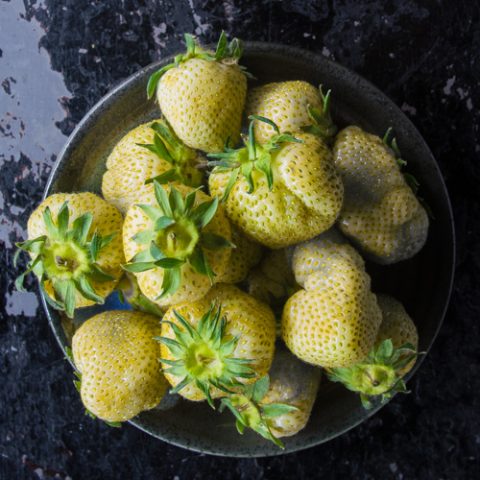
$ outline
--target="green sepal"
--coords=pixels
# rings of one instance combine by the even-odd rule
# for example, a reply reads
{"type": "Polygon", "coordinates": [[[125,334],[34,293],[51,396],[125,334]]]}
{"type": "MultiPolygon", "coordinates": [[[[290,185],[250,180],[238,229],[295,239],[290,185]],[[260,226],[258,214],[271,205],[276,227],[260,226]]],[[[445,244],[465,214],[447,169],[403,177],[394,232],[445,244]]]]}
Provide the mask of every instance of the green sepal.
{"type": "Polygon", "coordinates": [[[99,254],[112,240],[116,233],[104,236],[99,235],[96,231],[92,233],[93,216],[89,211],[71,222],[68,202],[64,202],[60,207],[55,220],[49,207],[45,208],[42,213],[42,217],[47,234],[40,237],[17,243],[18,249],[14,256],[14,263],[17,263],[19,254],[23,251],[29,253],[32,259],[28,264],[26,271],[19,275],[15,283],[17,289],[22,290],[24,278],[28,273],[32,272],[38,277],[41,290],[47,302],[51,307],[65,312],[68,317],[72,317],[76,306],[76,295],[80,294],[87,299],[100,304],[104,302],[104,298],[98,295],[91,282],[113,281],[114,277],[108,274],[101,269],[97,262],[99,254]],[[50,297],[44,285],[48,281],[52,284],[54,298],[50,297]]]}
{"type": "Polygon", "coordinates": [[[312,124],[301,127],[302,131],[315,135],[323,139],[326,143],[330,144],[337,131],[337,127],[333,122],[330,112],[331,92],[330,88],[325,94],[323,90],[323,85],[319,85],[319,91],[322,102],[322,106],[320,109],[309,105],[307,108],[307,112],[312,124]]]}
{"type": "MultiPolygon", "coordinates": [[[[222,31],[217,44],[216,51],[212,53],[204,49],[197,44],[194,36],[188,33],[184,34],[185,42],[187,48],[184,54],[177,55],[174,59],[173,63],[167,65],[152,74],[149,79],[147,85],[147,98],[152,98],[159,82],[163,74],[172,68],[177,67],[182,64],[193,58],[197,58],[209,61],[221,62],[227,64],[237,64],[243,53],[243,49],[241,41],[236,38],[229,42],[224,31],[222,31]]],[[[250,76],[244,67],[239,67],[246,76],[250,76]]]]}
{"type": "Polygon", "coordinates": [[[220,201],[225,202],[228,198],[229,194],[237,182],[240,174],[245,179],[248,185],[248,193],[253,193],[255,189],[254,172],[257,172],[265,176],[269,190],[272,190],[274,186],[274,178],[272,165],[273,155],[284,143],[305,143],[287,132],[281,133],[277,125],[271,119],[257,115],[249,115],[250,122],[248,130],[249,134],[247,137],[242,137],[245,146],[235,150],[226,147],[224,152],[221,152],[207,155],[208,158],[213,159],[208,162],[208,166],[214,167],[212,174],[221,173],[230,173],[230,176],[220,201]],[[258,121],[264,122],[269,125],[275,130],[276,134],[267,142],[263,144],[257,144],[254,134],[254,123],[258,121]]]}
{"type": "Polygon", "coordinates": [[[232,388],[242,384],[238,380],[250,378],[255,375],[252,365],[252,360],[233,357],[239,340],[238,336],[233,338],[226,333],[227,319],[221,315],[221,308],[212,304],[210,308],[202,317],[196,326],[191,325],[178,311],[174,310],[174,315],[179,324],[162,320],[171,327],[174,338],[156,337],[158,341],[167,347],[173,359],[160,359],[165,373],[174,375],[182,379],[172,390],[177,393],[190,384],[194,384],[203,394],[210,406],[215,407],[211,396],[212,388],[219,389],[228,394],[232,393],[232,388]]]}
{"type": "Polygon", "coordinates": [[[342,383],[347,389],[360,394],[360,399],[364,408],[371,408],[374,404],[374,400],[379,400],[382,404],[396,393],[408,393],[401,375],[401,370],[419,355],[413,345],[407,343],[395,349],[391,339],[386,339],[372,349],[366,359],[349,367],[327,369],[327,376],[331,381],[342,383]]]}
{"type": "Polygon", "coordinates": [[[389,127],[383,136],[382,140],[385,145],[393,154],[407,184],[410,188],[431,219],[435,218],[432,210],[424,198],[418,196],[418,191],[420,187],[420,183],[414,175],[408,172],[403,171],[403,168],[407,166],[407,161],[403,159],[396,139],[393,135],[393,131],[392,127],[389,127]]]}

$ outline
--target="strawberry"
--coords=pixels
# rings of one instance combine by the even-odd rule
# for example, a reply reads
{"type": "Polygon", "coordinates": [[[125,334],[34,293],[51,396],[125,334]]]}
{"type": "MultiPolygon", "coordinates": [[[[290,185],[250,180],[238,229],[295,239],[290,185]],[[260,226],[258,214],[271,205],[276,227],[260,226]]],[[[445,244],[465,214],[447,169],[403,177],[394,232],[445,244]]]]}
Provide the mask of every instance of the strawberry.
{"type": "Polygon", "coordinates": [[[377,136],[367,133],[355,126],[350,126],[341,131],[336,138],[334,148],[335,165],[342,176],[345,187],[345,200],[339,220],[339,226],[343,233],[353,240],[371,260],[381,264],[390,264],[413,257],[423,246],[427,239],[429,220],[425,209],[419,201],[401,173],[399,163],[406,163],[395,157],[396,143],[394,139],[391,148],[377,136]]]}
{"type": "Polygon", "coordinates": [[[216,275],[221,276],[226,270],[231,253],[231,232],[229,222],[217,198],[212,198],[200,191],[181,185],[170,185],[170,191],[167,195],[167,188],[155,181],[144,189],[136,200],[140,203],[131,206],[127,212],[123,228],[123,236],[125,256],[128,263],[123,267],[136,275],[140,289],[146,297],[161,307],[186,301],[194,301],[202,297],[207,293],[215,279],[216,275]]]}
{"type": "Polygon", "coordinates": [[[235,39],[228,43],[224,32],[222,32],[215,52],[211,52],[198,45],[192,35],[185,34],[187,53],[176,56],[174,62],[161,68],[150,77],[147,88],[147,93],[149,98],[156,92],[157,98],[161,111],[181,140],[188,146],[208,152],[219,152],[229,140],[234,144],[239,140],[242,114],[245,102],[247,84],[245,71],[237,64],[242,54],[242,48],[239,40],[235,39]]]}
{"type": "Polygon", "coordinates": [[[122,273],[121,264],[124,260],[121,235],[122,217],[118,210],[93,193],[54,194],[46,198],[31,215],[28,221],[28,240],[17,244],[18,250],[15,256],[15,263],[20,252],[25,251],[30,254],[31,260],[26,271],[17,278],[16,288],[22,291],[24,276],[31,271],[38,277],[45,298],[50,305],[72,317],[75,309],[99,303],[103,304],[105,299],[113,290],[122,273]]]}
{"type": "Polygon", "coordinates": [[[287,349],[283,348],[277,350],[269,375],[270,379],[270,386],[265,396],[262,400],[262,404],[283,403],[297,408],[288,413],[272,418],[268,423],[272,432],[277,438],[295,435],[306,426],[315,401],[321,378],[321,370],[298,360],[287,349]]]}
{"type": "Polygon", "coordinates": [[[332,368],[349,366],[365,358],[374,344],[381,320],[381,313],[374,294],[370,291],[370,278],[364,268],[363,260],[354,249],[333,233],[329,232],[296,247],[293,256],[293,270],[297,281],[303,288],[288,299],[283,310],[282,323],[282,336],[288,348],[300,359],[315,365],[332,368]]]}
{"type": "Polygon", "coordinates": [[[294,137],[288,134],[281,134],[275,124],[269,120],[261,117],[256,117],[251,120],[246,146],[238,150],[227,149],[224,153],[209,155],[215,159],[209,163],[215,166],[209,178],[210,194],[221,197],[224,201],[227,213],[232,222],[249,237],[270,248],[282,248],[309,239],[331,227],[335,221],[342,205],[343,187],[340,178],[334,168],[330,151],[323,141],[310,134],[302,133],[294,137]],[[265,144],[257,144],[253,132],[253,126],[256,121],[266,122],[278,132],[265,144]]]}
{"type": "Polygon", "coordinates": [[[78,371],[79,380],[76,385],[80,392],[82,400],[88,412],[108,422],[122,422],[132,418],[142,411],[154,408],[166,393],[168,384],[161,371],[159,363],[160,349],[154,337],[160,334],[160,319],[145,313],[121,310],[123,311],[107,311],[94,316],[82,324],[73,336],[72,343],[73,360],[78,371]]]}
{"type": "MultiPolygon", "coordinates": [[[[330,90],[324,95],[322,88],[318,89],[306,81],[285,81],[267,84],[250,90],[247,99],[246,111],[248,115],[256,115],[271,119],[278,127],[280,131],[294,133],[304,131],[316,134],[326,140],[336,134],[336,128],[331,119],[329,111],[330,99],[330,90]]],[[[256,123],[255,128],[255,136],[260,143],[265,143],[276,133],[273,127],[265,123],[256,123]]]]}
{"type": "Polygon", "coordinates": [[[402,304],[393,298],[385,295],[378,295],[378,303],[381,309],[383,318],[374,347],[366,358],[352,366],[341,368],[333,368],[327,372],[330,380],[341,383],[350,390],[360,393],[360,398],[365,409],[373,406],[372,400],[379,398],[380,402],[384,402],[398,392],[407,393],[406,386],[402,377],[411,370],[418,355],[417,349],[418,345],[418,334],[414,323],[405,310],[402,304]]]}
{"type": "MultiPolygon", "coordinates": [[[[388,339],[392,341],[394,349],[397,349],[407,344],[412,346],[414,351],[418,351],[418,333],[415,324],[401,303],[392,297],[378,293],[377,298],[379,306],[382,312],[382,320],[376,341],[377,347],[382,342],[388,339]]],[[[414,359],[397,372],[398,375],[403,376],[411,370],[415,363],[414,359]]]]}
{"type": "Polygon", "coordinates": [[[275,342],[275,323],[273,314],[268,306],[256,300],[232,285],[216,284],[205,297],[199,300],[172,306],[166,313],[162,322],[161,353],[165,376],[173,387],[173,391],[190,400],[198,401],[206,399],[213,406],[212,399],[222,396],[234,389],[253,382],[268,372],[273,358],[275,342]]]}
{"type": "Polygon", "coordinates": [[[106,165],[107,169],[102,178],[102,194],[107,201],[117,207],[124,214],[144,187],[145,182],[154,178],[161,183],[173,182],[195,187],[202,185],[203,175],[196,167],[201,158],[195,151],[185,146],[176,136],[166,121],[161,119],[142,124],[127,133],[115,146],[107,159],[106,165]]]}
{"type": "Polygon", "coordinates": [[[232,226],[232,242],[235,246],[232,252],[228,266],[223,275],[219,276],[216,280],[222,283],[238,283],[244,280],[247,276],[252,267],[258,264],[262,255],[262,247],[257,243],[252,241],[241,233],[236,227],[232,226]]]}
{"type": "Polygon", "coordinates": [[[285,448],[279,438],[295,435],[306,426],[317,394],[321,376],[321,370],[308,365],[295,358],[286,349],[280,348],[276,354],[269,375],[263,377],[254,384],[246,386],[241,392],[222,398],[221,409],[228,408],[235,416],[237,429],[242,435],[246,427],[250,428],[265,438],[272,441],[281,448],[285,448]]]}

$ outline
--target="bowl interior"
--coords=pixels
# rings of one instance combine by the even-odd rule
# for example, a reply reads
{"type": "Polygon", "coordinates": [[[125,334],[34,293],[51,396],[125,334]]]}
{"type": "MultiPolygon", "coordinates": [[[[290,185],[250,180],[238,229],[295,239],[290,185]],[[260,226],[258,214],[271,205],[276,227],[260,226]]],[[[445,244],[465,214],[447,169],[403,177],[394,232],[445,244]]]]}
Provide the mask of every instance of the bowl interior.
{"type": "MultiPolygon", "coordinates": [[[[373,133],[383,135],[387,127],[393,126],[404,158],[408,160],[407,170],[415,175],[421,185],[420,194],[426,199],[434,214],[427,243],[423,250],[412,259],[389,267],[382,267],[368,263],[366,268],[372,277],[374,292],[390,293],[403,302],[418,327],[421,352],[429,349],[440,326],[449,298],[453,273],[454,253],[453,221],[447,192],[435,160],[415,127],[389,99],[364,79],[321,56],[291,47],[259,43],[248,43],[242,63],[258,78],[251,85],[273,81],[301,79],[317,85],[321,83],[333,90],[333,118],[340,127],[354,123],[373,133]]],[[[145,89],[149,75],[167,61],[161,63],[149,66],[128,79],[103,98],[86,116],[71,136],[59,156],[46,189],[45,196],[55,192],[82,191],[87,190],[99,193],[106,158],[116,142],[129,130],[141,123],[158,116],[159,112],[154,102],[146,100],[145,89]]],[[[229,415],[212,411],[207,405],[178,401],[168,408],[163,405],[137,417],[132,423],[152,435],[179,446],[213,454],[235,456],[264,456],[282,453],[278,448],[250,432],[239,437],[229,415]]],[[[286,453],[324,442],[355,426],[374,413],[379,407],[368,412],[362,408],[357,397],[339,386],[323,382],[308,426],[294,437],[285,439],[286,453]]],[[[105,307],[92,307],[80,311],[72,322],[44,304],[53,330],[62,348],[69,344],[74,330],[82,321],[105,308],[119,308],[115,298],[111,298],[105,307]]]]}

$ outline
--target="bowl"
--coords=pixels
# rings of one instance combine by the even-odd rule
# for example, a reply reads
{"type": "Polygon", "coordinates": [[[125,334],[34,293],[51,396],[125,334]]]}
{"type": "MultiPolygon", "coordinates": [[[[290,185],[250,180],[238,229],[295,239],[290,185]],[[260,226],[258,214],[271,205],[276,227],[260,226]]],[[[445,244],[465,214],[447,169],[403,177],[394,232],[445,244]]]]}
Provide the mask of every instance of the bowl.
{"type": "MultiPolygon", "coordinates": [[[[242,62],[256,77],[254,84],[284,80],[306,80],[316,85],[321,84],[333,90],[332,116],[340,127],[353,123],[381,136],[389,126],[393,127],[404,158],[408,160],[407,171],[415,175],[421,184],[420,193],[427,201],[434,215],[425,247],[412,259],[387,267],[367,263],[367,270],[372,277],[373,291],[381,293],[390,293],[403,302],[419,329],[419,351],[428,352],[442,323],[451,292],[454,263],[454,236],[453,219],[447,191],[439,169],[428,147],[415,127],[395,104],[365,79],[320,55],[296,48],[266,43],[245,43],[245,52],[242,62]]],[[[229,415],[216,413],[204,403],[196,404],[182,400],[143,413],[131,421],[133,425],[155,437],[181,447],[209,454],[240,457],[263,457],[296,451],[323,443],[358,425],[377,411],[380,406],[368,411],[364,410],[357,396],[337,384],[330,384],[326,381],[322,384],[308,426],[295,436],[285,439],[284,451],[251,432],[239,436],[229,415]]],[[[145,91],[150,74],[171,61],[171,57],[142,69],[116,87],[96,104],[78,125],[58,157],[45,190],[45,197],[55,192],[90,191],[99,193],[107,156],[117,141],[130,129],[160,114],[154,101],[147,101],[145,91]]],[[[86,319],[104,309],[116,307],[115,298],[110,298],[104,307],[97,306],[79,310],[72,321],[43,303],[53,332],[63,350],[69,345],[74,329],[86,319]]],[[[424,357],[420,357],[409,377],[418,369],[424,357]]]]}

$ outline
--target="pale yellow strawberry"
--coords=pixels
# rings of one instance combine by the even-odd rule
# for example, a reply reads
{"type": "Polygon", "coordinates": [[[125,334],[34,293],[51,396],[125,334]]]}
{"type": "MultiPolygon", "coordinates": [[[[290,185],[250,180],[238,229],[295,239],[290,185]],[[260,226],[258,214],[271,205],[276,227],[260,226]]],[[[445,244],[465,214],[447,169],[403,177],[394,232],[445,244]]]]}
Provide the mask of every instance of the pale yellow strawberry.
{"type": "Polygon", "coordinates": [[[269,373],[270,381],[269,389],[260,404],[266,405],[274,403],[281,403],[296,407],[296,409],[267,419],[267,423],[273,435],[279,438],[295,435],[307,425],[317,394],[321,377],[321,370],[300,361],[285,349],[281,348],[277,350],[272,366],[269,373]]]}
{"type": "Polygon", "coordinates": [[[217,277],[216,281],[220,283],[238,283],[244,280],[247,276],[250,270],[260,261],[262,254],[262,247],[257,243],[249,239],[239,231],[236,227],[232,226],[232,242],[235,246],[232,251],[229,263],[223,275],[217,277]]]}
{"type": "MultiPolygon", "coordinates": [[[[378,294],[377,296],[378,304],[382,312],[382,322],[379,329],[376,341],[377,346],[385,340],[390,339],[395,349],[399,348],[406,344],[410,344],[414,350],[418,350],[418,333],[415,324],[406,311],[404,307],[399,301],[388,295],[378,294]]],[[[399,376],[403,376],[411,370],[415,363],[415,358],[397,373],[399,376]]]]}
{"type": "Polygon", "coordinates": [[[160,349],[154,337],[160,335],[160,320],[156,317],[141,312],[125,311],[106,311],[95,316],[84,322],[74,335],[72,341],[72,351],[75,365],[81,375],[80,390],[82,401],[89,412],[100,418],[109,422],[121,422],[131,419],[141,412],[155,407],[166,393],[168,383],[162,374],[159,361],[160,349]]]}
{"type": "Polygon", "coordinates": [[[245,103],[247,84],[245,73],[237,64],[241,54],[241,46],[236,38],[229,45],[223,32],[216,52],[208,52],[198,45],[191,35],[185,35],[187,46],[187,53],[176,57],[175,63],[165,67],[152,75],[148,90],[149,95],[153,94],[155,87],[157,99],[162,112],[180,139],[188,146],[208,152],[217,152],[223,149],[228,139],[233,146],[238,142],[241,126],[241,118],[245,103]]]}
{"type": "Polygon", "coordinates": [[[355,126],[350,126],[341,131],[336,137],[334,149],[335,164],[342,177],[345,188],[345,200],[339,220],[339,226],[343,233],[347,235],[373,260],[382,264],[390,264],[412,257],[423,247],[427,238],[429,222],[427,214],[403,176],[394,153],[379,137],[369,134],[355,126]]]}
{"type": "MultiPolygon", "coordinates": [[[[329,97],[324,96],[319,89],[304,81],[286,81],[270,83],[250,90],[247,97],[246,115],[258,115],[272,120],[278,127],[280,131],[294,133],[301,132],[304,127],[310,126],[316,122],[312,117],[312,112],[320,112],[329,120],[325,126],[325,132],[329,136],[334,134],[335,130],[328,113],[328,103],[329,97]],[[325,106],[327,111],[322,113],[325,106]]],[[[265,143],[276,133],[273,127],[265,123],[256,123],[255,128],[255,137],[261,143],[265,143]]]]}
{"type": "MultiPolygon", "coordinates": [[[[118,210],[93,193],[76,193],[54,194],[46,198],[31,215],[28,222],[28,241],[16,245],[22,250],[29,252],[31,261],[29,265],[37,276],[49,302],[55,308],[66,311],[68,316],[73,316],[74,309],[104,302],[105,297],[113,291],[122,273],[121,265],[124,261],[121,232],[123,219],[118,210]]],[[[17,280],[17,286],[21,289],[24,273],[17,280]]]]}
{"type": "Polygon", "coordinates": [[[374,345],[366,357],[350,366],[327,369],[328,378],[332,381],[342,383],[347,389],[360,394],[360,399],[364,407],[369,409],[376,404],[383,403],[398,392],[408,393],[405,382],[402,377],[412,369],[418,355],[418,335],[415,325],[400,302],[387,295],[378,295],[378,303],[382,313],[382,322],[374,345]]]}
{"type": "Polygon", "coordinates": [[[295,135],[295,140],[282,141],[274,146],[256,144],[255,153],[251,159],[247,147],[228,153],[229,158],[223,158],[222,162],[230,162],[232,168],[219,167],[214,169],[209,178],[210,194],[226,198],[225,207],[230,220],[249,237],[270,248],[281,248],[307,240],[330,228],[335,221],[342,205],[343,193],[343,186],[332,162],[332,155],[325,143],[311,134],[302,133],[295,135]],[[245,168],[252,168],[251,177],[245,174],[245,168]],[[233,185],[228,182],[235,178],[233,185]]]}
{"type": "Polygon", "coordinates": [[[117,207],[124,214],[145,186],[145,181],[170,172],[171,174],[168,178],[175,183],[181,183],[191,186],[196,187],[201,185],[203,175],[197,167],[198,163],[202,158],[194,151],[181,143],[164,120],[158,119],[140,125],[127,133],[115,146],[107,159],[106,166],[107,170],[104,174],[102,180],[102,194],[107,201],[117,207]],[[166,154],[157,148],[155,142],[160,142],[166,148],[166,154]]]}
{"type": "Polygon", "coordinates": [[[127,212],[123,228],[123,236],[125,256],[128,264],[123,267],[136,275],[140,289],[146,297],[160,306],[166,306],[187,301],[195,301],[204,296],[211,287],[217,276],[223,275],[228,265],[231,253],[231,231],[229,222],[221,205],[215,200],[204,193],[182,185],[166,187],[154,182],[148,186],[127,212]]]}
{"type": "Polygon", "coordinates": [[[381,313],[374,294],[370,291],[370,278],[364,269],[362,259],[354,249],[346,243],[337,243],[329,234],[324,238],[320,237],[295,248],[293,259],[293,269],[297,281],[303,288],[288,299],[283,311],[282,322],[282,337],[290,350],[299,358],[309,363],[324,367],[341,367],[348,366],[365,358],[374,344],[381,320],[381,313]]]}
{"type": "Polygon", "coordinates": [[[226,395],[224,389],[234,389],[240,385],[251,383],[267,373],[272,363],[275,345],[275,323],[273,314],[269,307],[243,292],[233,285],[217,284],[209,292],[207,296],[199,300],[172,306],[166,313],[162,323],[162,336],[161,355],[166,378],[178,393],[188,399],[196,401],[215,398],[226,395]],[[175,332],[172,324],[177,326],[181,334],[175,332]],[[172,344],[172,339],[178,343],[172,344]]]}

